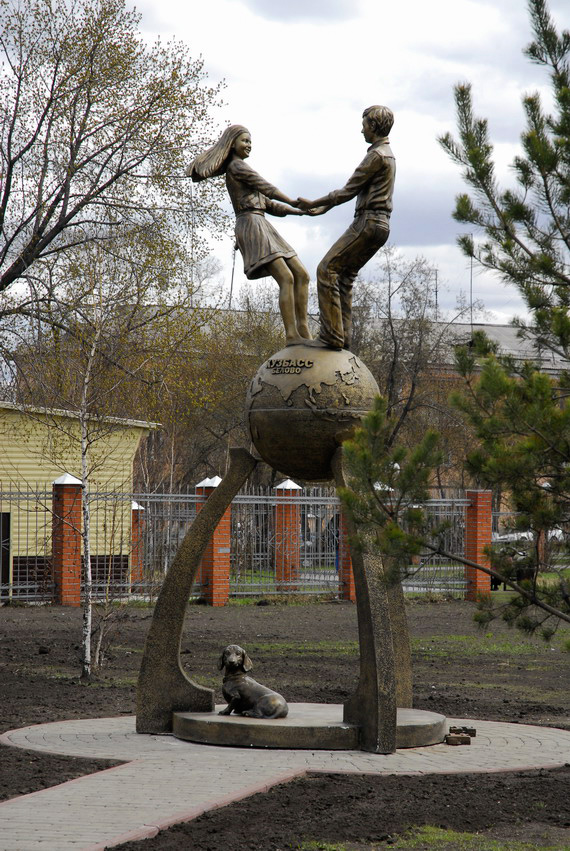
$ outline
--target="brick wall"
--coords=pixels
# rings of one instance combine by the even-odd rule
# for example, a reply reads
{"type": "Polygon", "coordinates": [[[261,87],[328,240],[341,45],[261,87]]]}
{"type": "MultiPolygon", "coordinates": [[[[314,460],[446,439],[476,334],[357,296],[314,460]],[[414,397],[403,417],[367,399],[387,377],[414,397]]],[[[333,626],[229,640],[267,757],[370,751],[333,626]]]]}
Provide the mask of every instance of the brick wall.
{"type": "Polygon", "coordinates": [[[300,560],[301,530],[300,504],[294,500],[298,497],[301,488],[292,481],[288,480],[276,488],[275,525],[275,574],[277,583],[285,583],[289,589],[292,583],[299,576],[300,560]]]}
{"type": "MultiPolygon", "coordinates": [[[[231,505],[226,509],[207,546],[201,561],[201,575],[203,596],[208,604],[216,607],[223,606],[227,603],[229,596],[231,519],[231,505]]],[[[211,479],[205,479],[196,486],[196,493],[199,498],[196,507],[199,512],[209,496],[221,481],[218,476],[211,479]]]]}
{"type": "Polygon", "coordinates": [[[341,512],[339,530],[338,572],[339,576],[339,594],[342,599],[354,602],[356,601],[356,591],[350,553],[348,530],[344,515],[341,512]]]}
{"type": "Polygon", "coordinates": [[[54,575],[56,602],[62,605],[78,607],[81,602],[80,596],[81,588],[81,553],[82,543],[81,539],[82,519],[82,489],[80,480],[66,474],[53,483],[52,496],[52,559],[54,575]]]}
{"type": "MultiPolygon", "coordinates": [[[[465,497],[470,500],[470,504],[466,509],[465,548],[465,558],[473,561],[484,566],[490,567],[490,560],[484,550],[492,543],[492,491],[468,490],[465,497]]],[[[490,576],[477,569],[465,566],[465,577],[467,584],[465,598],[469,600],[476,600],[479,595],[491,593],[490,576]]]]}

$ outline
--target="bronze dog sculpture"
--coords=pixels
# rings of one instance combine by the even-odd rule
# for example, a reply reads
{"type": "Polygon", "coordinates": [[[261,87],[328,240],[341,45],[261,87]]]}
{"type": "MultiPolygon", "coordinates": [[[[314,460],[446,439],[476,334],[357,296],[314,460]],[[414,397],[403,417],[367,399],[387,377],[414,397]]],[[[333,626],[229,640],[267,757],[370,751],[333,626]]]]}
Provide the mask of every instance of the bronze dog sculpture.
{"type": "Polygon", "coordinates": [[[222,715],[229,715],[233,712],[249,717],[273,719],[286,717],[288,713],[288,706],[284,698],[276,692],[260,684],[246,674],[254,667],[244,648],[237,645],[229,645],[223,651],[219,661],[219,670],[225,669],[222,689],[223,695],[229,705],[218,713],[222,715]]]}

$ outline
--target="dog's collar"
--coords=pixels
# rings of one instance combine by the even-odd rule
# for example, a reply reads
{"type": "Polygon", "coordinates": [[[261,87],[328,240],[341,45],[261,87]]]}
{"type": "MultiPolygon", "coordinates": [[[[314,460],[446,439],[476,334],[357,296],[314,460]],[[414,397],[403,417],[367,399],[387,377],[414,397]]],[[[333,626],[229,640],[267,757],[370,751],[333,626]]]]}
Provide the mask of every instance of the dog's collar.
{"type": "Polygon", "coordinates": [[[223,679],[224,683],[227,680],[231,678],[242,677],[247,676],[245,671],[238,671],[231,673],[226,674],[223,679]]]}

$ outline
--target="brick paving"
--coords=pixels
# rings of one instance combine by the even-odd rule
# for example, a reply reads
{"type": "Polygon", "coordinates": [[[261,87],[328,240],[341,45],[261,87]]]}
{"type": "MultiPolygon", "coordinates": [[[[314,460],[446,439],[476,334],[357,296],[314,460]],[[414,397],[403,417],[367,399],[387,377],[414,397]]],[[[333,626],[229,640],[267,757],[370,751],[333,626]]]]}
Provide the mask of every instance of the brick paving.
{"type": "Polygon", "coordinates": [[[184,742],[168,736],[136,735],[133,717],[54,722],[10,731],[0,736],[0,744],[57,754],[125,760],[124,765],[76,779],[48,789],[0,803],[0,851],[68,851],[101,851],[132,839],[153,837],[158,830],[243,798],[307,773],[409,774],[495,772],[559,767],[570,760],[570,732],[550,728],[468,719],[449,719],[450,723],[476,725],[477,733],[470,746],[454,747],[443,745],[401,750],[388,756],[352,751],[269,750],[215,747],[184,742]]]}

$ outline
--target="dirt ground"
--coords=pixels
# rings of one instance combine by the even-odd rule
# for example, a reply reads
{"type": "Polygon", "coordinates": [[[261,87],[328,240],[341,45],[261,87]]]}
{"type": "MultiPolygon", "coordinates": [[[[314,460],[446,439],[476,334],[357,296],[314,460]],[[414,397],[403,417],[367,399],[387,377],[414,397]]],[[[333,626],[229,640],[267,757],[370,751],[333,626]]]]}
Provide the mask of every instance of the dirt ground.
{"type": "MultiPolygon", "coordinates": [[[[126,849],[191,849],[195,851],[230,851],[325,848],[365,849],[395,847],[508,851],[532,848],[570,849],[570,753],[565,769],[511,774],[373,778],[333,776],[304,778],[160,833],[156,838],[122,846],[126,849]],[[405,832],[424,825],[445,830],[436,837],[422,834],[413,838],[405,832]]],[[[570,729],[570,656],[561,650],[566,635],[557,634],[550,644],[509,631],[501,622],[493,622],[483,633],[474,625],[471,603],[410,603],[408,610],[414,654],[415,706],[454,716],[535,724],[570,729]]],[[[356,608],[350,603],[324,602],[299,605],[233,605],[219,610],[196,605],[188,608],[182,654],[187,669],[199,683],[217,688],[217,701],[222,702],[217,662],[221,649],[230,642],[244,645],[253,659],[256,677],[284,694],[288,701],[343,702],[355,687],[358,673],[356,608]]],[[[85,685],[78,680],[82,613],[69,608],[3,606],[0,610],[0,731],[59,719],[133,714],[136,678],[144,640],[152,615],[151,609],[128,608],[110,645],[110,657],[98,681],[85,685]]],[[[109,766],[109,762],[51,756],[4,747],[0,754],[0,800],[33,791],[109,766]]]]}

